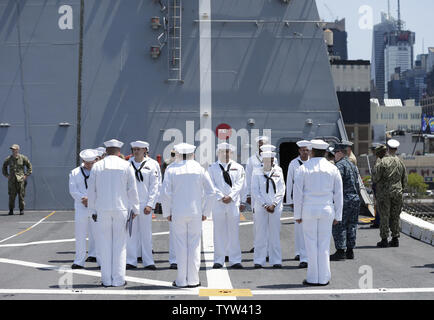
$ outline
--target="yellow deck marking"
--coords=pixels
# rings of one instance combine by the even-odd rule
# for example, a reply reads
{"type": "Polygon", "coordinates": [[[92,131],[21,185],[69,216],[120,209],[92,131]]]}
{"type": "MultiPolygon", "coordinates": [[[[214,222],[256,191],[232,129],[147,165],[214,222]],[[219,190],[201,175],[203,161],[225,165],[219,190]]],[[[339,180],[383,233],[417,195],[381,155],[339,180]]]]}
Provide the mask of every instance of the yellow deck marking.
{"type": "Polygon", "coordinates": [[[54,211],[39,221],[35,224],[24,230],[14,235],[0,241],[0,243],[4,242],[8,240],[18,236],[30,230],[48,218],[53,215],[56,211],[54,211]]]}
{"type": "Polygon", "coordinates": [[[369,223],[373,221],[374,220],[376,219],[374,218],[360,218],[359,221],[365,223],[369,223]]]}
{"type": "Polygon", "coordinates": [[[200,289],[199,292],[199,296],[203,297],[218,296],[231,296],[248,297],[252,297],[253,295],[250,289],[200,289]]]}

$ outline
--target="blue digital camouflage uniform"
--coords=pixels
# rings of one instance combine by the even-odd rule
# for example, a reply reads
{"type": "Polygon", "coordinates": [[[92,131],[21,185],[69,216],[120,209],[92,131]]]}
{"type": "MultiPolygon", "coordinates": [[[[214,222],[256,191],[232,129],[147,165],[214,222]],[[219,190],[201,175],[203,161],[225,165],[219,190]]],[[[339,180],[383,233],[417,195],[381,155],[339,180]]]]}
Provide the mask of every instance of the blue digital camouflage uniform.
{"type": "Polygon", "coordinates": [[[343,197],[344,201],[343,208],[342,221],[335,225],[333,227],[332,231],[336,249],[354,249],[356,242],[356,234],[360,204],[360,199],[359,194],[360,188],[358,178],[358,168],[352,163],[351,163],[348,157],[344,157],[339,161],[335,163],[340,172],[343,183],[343,197]]]}

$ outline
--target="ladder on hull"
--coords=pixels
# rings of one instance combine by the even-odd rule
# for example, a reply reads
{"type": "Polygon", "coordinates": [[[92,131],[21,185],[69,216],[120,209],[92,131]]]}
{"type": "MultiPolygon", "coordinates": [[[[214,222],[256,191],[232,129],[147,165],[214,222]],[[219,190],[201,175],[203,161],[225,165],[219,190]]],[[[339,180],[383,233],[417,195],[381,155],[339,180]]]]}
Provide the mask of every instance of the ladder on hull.
{"type": "Polygon", "coordinates": [[[167,82],[176,82],[183,83],[182,76],[182,0],[169,0],[168,3],[168,77],[167,82]]]}

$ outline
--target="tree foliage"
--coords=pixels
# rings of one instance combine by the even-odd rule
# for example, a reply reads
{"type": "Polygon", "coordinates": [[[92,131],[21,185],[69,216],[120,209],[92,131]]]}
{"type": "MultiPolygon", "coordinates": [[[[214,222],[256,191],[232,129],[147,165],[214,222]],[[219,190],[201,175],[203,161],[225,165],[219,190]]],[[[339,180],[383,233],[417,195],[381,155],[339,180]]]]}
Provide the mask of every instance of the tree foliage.
{"type": "Polygon", "coordinates": [[[425,193],[428,187],[428,185],[424,183],[424,178],[420,175],[416,173],[412,173],[408,175],[408,188],[410,193],[418,194],[420,195],[425,193]]]}

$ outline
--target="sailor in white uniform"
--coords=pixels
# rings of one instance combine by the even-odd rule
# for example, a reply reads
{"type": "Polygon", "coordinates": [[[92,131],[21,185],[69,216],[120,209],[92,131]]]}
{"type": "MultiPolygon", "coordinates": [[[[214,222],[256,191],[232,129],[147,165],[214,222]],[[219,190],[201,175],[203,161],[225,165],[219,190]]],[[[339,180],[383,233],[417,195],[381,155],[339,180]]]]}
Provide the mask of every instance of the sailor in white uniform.
{"type": "Polygon", "coordinates": [[[88,204],[89,209],[92,214],[97,214],[97,221],[98,239],[97,241],[100,258],[102,282],[102,286],[124,286],[126,283],[125,279],[126,267],[126,247],[127,235],[126,224],[130,209],[134,216],[139,215],[139,202],[135,175],[132,167],[129,162],[122,159],[118,156],[123,143],[114,139],[104,143],[106,147],[107,156],[93,166],[88,183],[88,204]]]}
{"type": "Polygon", "coordinates": [[[294,215],[296,222],[302,224],[308,261],[307,277],[302,284],[315,286],[322,285],[327,285],[331,279],[330,264],[330,242],[332,234],[332,225],[342,220],[343,194],[342,179],[338,169],[324,157],[328,144],[321,140],[312,140],[312,158],[297,170],[294,182],[293,196],[294,202],[294,215]]]}
{"type": "MultiPolygon", "coordinates": [[[[169,223],[169,259],[170,269],[177,269],[176,255],[175,251],[174,234],[173,228],[173,224],[170,220],[169,223]]],[[[174,149],[172,150],[173,156],[173,160],[166,168],[170,167],[173,163],[178,163],[176,162],[182,161],[182,155],[181,155],[174,149]]],[[[160,189],[160,197],[161,195],[162,186],[160,189]]]]}
{"type": "MultiPolygon", "coordinates": [[[[257,168],[263,168],[261,152],[262,153],[261,147],[269,142],[269,138],[266,136],[260,136],[255,139],[255,141],[257,144],[257,152],[248,159],[246,165],[245,173],[246,175],[244,184],[241,193],[241,210],[244,210],[245,206],[245,203],[247,203],[251,206],[253,214],[253,221],[255,218],[254,203],[252,202],[251,191],[251,183],[253,171],[257,168]]],[[[253,229],[253,242],[255,238],[255,232],[253,229]]],[[[255,251],[253,247],[250,251],[251,253],[255,251]]]]}
{"type": "MultiPolygon", "coordinates": [[[[157,195],[155,199],[155,204],[153,210],[155,210],[155,208],[156,204],[160,202],[159,199],[160,190],[162,185],[162,179],[161,168],[158,162],[150,157],[149,156],[149,143],[145,142],[148,146],[144,148],[143,147],[145,153],[144,156],[144,160],[149,168],[152,166],[154,167],[157,173],[157,177],[159,182],[157,195]]],[[[141,237],[138,237],[138,242],[136,246],[137,250],[137,254],[138,260],[144,263],[142,257],[142,252],[141,237]]],[[[127,256],[127,269],[134,269],[134,265],[129,264],[128,255],[127,256]]],[[[138,228],[138,224],[137,222],[133,222],[133,230],[137,230],[138,228]]],[[[154,266],[150,265],[145,269],[154,270],[155,270],[154,266]]],[[[154,218],[154,214],[151,214],[151,217],[154,218]]],[[[152,253],[152,249],[151,247],[151,251],[152,253]]],[[[130,258],[132,257],[131,255],[130,258]]]]}
{"type": "Polygon", "coordinates": [[[175,146],[176,151],[183,156],[183,160],[172,164],[166,169],[160,198],[163,210],[163,216],[167,218],[173,224],[172,228],[173,234],[177,265],[177,276],[172,286],[181,287],[196,287],[200,286],[199,276],[202,221],[210,216],[212,207],[215,200],[215,192],[214,187],[208,173],[199,163],[194,160],[194,152],[196,147],[189,144],[183,143],[175,146]]]}
{"type": "Polygon", "coordinates": [[[285,184],[282,169],[276,164],[274,164],[275,152],[269,151],[263,151],[262,155],[264,167],[255,169],[252,176],[251,192],[252,198],[255,208],[255,219],[254,223],[255,235],[255,239],[254,262],[255,268],[262,268],[266,262],[267,250],[269,254],[269,261],[273,268],[282,268],[282,260],[280,238],[280,232],[281,224],[280,220],[283,207],[283,200],[285,193],[285,184]]]}
{"type": "Polygon", "coordinates": [[[240,204],[240,193],[244,183],[245,174],[243,166],[231,159],[235,150],[234,146],[227,143],[220,143],[217,147],[218,160],[209,167],[208,171],[217,193],[217,199],[212,211],[214,239],[214,264],[213,268],[217,269],[222,268],[225,261],[225,256],[229,256],[229,264],[232,268],[239,269],[243,268],[241,261],[241,252],[239,234],[239,230],[240,212],[239,208],[240,204]]]}
{"type": "Polygon", "coordinates": [[[142,141],[130,142],[134,157],[131,157],[129,161],[134,171],[136,180],[140,205],[140,212],[138,218],[133,220],[132,235],[127,237],[127,269],[135,269],[137,266],[138,251],[140,252],[140,256],[145,269],[150,270],[156,270],[152,254],[152,210],[155,206],[160,184],[157,166],[153,163],[149,157],[145,157],[146,151],[149,147],[149,143],[142,141]]]}
{"type": "MultiPolygon", "coordinates": [[[[309,141],[305,140],[301,140],[296,143],[299,149],[299,156],[291,161],[288,167],[286,185],[286,201],[293,209],[293,189],[295,174],[298,168],[306,163],[309,159],[309,152],[311,149],[311,145],[309,141]]],[[[300,260],[299,268],[307,268],[307,258],[304,240],[303,230],[301,224],[295,223],[295,238],[294,246],[295,248],[295,260],[300,260]]]]}
{"type": "Polygon", "coordinates": [[[74,200],[75,218],[75,238],[76,248],[75,259],[71,268],[74,269],[80,269],[84,268],[85,262],[97,262],[97,256],[94,236],[95,232],[96,224],[92,219],[88,209],[88,198],[87,194],[88,188],[88,180],[92,167],[96,161],[98,154],[97,150],[87,149],[80,152],[80,157],[84,162],[78,167],[71,171],[69,175],[69,191],[74,200]],[[89,238],[89,257],[85,261],[86,255],[86,241],[87,235],[89,238]]]}

